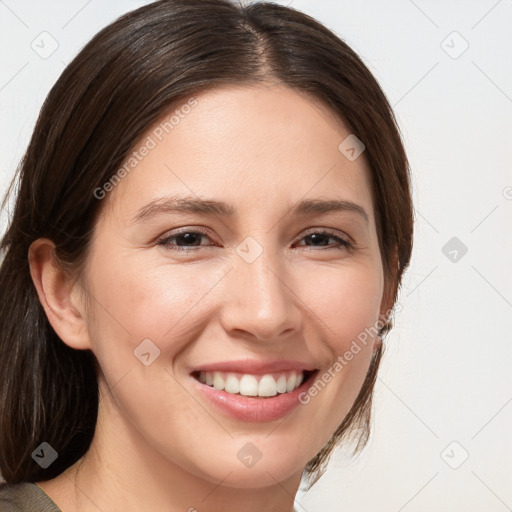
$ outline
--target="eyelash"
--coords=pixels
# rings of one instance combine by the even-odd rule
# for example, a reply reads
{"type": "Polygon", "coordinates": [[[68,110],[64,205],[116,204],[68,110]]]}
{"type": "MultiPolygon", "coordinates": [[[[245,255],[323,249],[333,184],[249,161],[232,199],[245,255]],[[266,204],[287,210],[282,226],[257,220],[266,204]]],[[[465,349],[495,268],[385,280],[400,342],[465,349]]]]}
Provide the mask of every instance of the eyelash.
{"type": "MultiPolygon", "coordinates": [[[[205,246],[195,246],[187,248],[180,248],[169,243],[169,241],[181,235],[188,234],[201,235],[210,238],[206,231],[196,229],[192,230],[185,230],[157,240],[156,245],[164,246],[166,249],[179,252],[187,252],[194,251],[205,246]]],[[[321,231],[312,231],[305,234],[300,240],[302,240],[308,236],[315,234],[318,235],[325,235],[336,240],[341,245],[334,247],[320,247],[324,249],[342,249],[351,250],[355,248],[355,244],[333,232],[328,230],[321,231]]],[[[312,246],[314,251],[315,246],[312,246]]]]}

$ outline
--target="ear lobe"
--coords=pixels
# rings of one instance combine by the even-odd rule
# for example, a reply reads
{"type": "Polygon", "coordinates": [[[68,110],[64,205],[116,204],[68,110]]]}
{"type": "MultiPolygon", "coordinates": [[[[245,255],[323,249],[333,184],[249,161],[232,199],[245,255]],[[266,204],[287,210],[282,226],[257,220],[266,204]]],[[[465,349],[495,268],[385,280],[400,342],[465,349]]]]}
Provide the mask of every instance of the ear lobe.
{"type": "Polygon", "coordinates": [[[56,258],[55,245],[50,239],[40,238],[32,243],[29,248],[28,257],[30,273],[41,303],[51,325],[61,340],[73,349],[91,349],[85,318],[82,313],[83,307],[79,304],[74,304],[71,298],[76,296],[75,290],[80,284],[73,282],[72,276],[58,265],[56,258]]]}

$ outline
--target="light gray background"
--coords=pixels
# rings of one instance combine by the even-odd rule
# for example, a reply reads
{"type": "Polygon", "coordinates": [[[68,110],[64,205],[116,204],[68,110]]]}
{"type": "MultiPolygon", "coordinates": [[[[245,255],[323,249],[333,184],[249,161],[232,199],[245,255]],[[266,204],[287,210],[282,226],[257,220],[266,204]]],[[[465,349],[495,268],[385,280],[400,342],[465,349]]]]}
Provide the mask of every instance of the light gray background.
{"type": "MultiPolygon", "coordinates": [[[[380,1],[288,0],[280,2],[308,13],[331,28],[361,55],[395,108],[413,170],[416,221],[413,262],[405,277],[400,302],[404,310],[396,315],[396,326],[385,342],[388,346],[375,394],[374,426],[371,441],[362,455],[352,461],[343,448],[336,452],[325,476],[306,494],[298,492],[297,509],[310,512],[339,511],[471,511],[502,512],[512,508],[512,379],[511,374],[512,350],[512,257],[511,228],[512,192],[512,0],[449,1],[403,0],[380,1]],[[444,248],[453,237],[459,239],[444,248]]],[[[0,141],[0,188],[4,191],[26,147],[40,107],[46,95],[66,65],[97,31],[121,14],[150,2],[134,1],[66,0],[56,1],[0,0],[0,141]],[[42,58],[30,45],[39,45],[40,52],[51,50],[52,41],[40,32],[47,31],[59,46],[49,58],[42,58]]]]}

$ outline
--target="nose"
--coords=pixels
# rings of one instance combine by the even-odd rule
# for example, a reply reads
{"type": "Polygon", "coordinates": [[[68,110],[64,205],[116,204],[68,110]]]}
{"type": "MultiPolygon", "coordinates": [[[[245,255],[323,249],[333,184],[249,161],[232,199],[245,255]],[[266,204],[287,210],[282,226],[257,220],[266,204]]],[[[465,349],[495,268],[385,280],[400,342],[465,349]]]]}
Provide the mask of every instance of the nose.
{"type": "Polygon", "coordinates": [[[277,342],[298,332],[301,327],[300,299],[294,291],[293,276],[285,261],[275,251],[264,249],[258,258],[251,262],[247,262],[235,252],[232,269],[226,277],[222,297],[222,304],[220,316],[221,324],[230,336],[244,336],[247,340],[277,342]]]}

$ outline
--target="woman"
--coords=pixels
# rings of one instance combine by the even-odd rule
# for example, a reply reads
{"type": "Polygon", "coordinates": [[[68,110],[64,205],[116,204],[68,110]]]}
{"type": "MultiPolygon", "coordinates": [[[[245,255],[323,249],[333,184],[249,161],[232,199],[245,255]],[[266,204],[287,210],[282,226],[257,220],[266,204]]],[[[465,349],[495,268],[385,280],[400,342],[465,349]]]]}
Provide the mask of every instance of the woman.
{"type": "Polygon", "coordinates": [[[11,222],[2,241],[3,260],[0,272],[1,373],[0,470],[7,483],[0,489],[2,508],[17,506],[64,512],[98,510],[215,511],[233,507],[245,511],[292,511],[302,475],[312,485],[321,475],[334,446],[354,440],[359,451],[368,440],[372,392],[397,291],[411,255],[413,222],[408,164],[394,116],[376,80],[353,51],[324,26],[296,10],[265,2],[242,7],[227,0],[171,0],[155,2],[125,15],[96,35],[63,72],[44,104],[19,173],[19,189],[11,222]]]}

